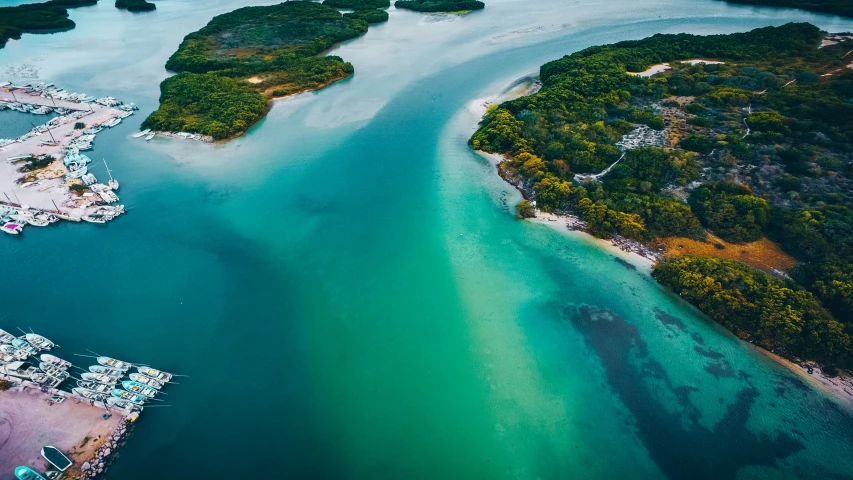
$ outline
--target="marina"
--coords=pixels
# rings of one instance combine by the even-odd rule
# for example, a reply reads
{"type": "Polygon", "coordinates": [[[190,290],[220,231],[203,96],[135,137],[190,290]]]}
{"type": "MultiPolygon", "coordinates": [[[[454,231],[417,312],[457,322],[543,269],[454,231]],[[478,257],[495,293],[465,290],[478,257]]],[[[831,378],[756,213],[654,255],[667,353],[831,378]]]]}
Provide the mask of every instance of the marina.
{"type": "Polygon", "coordinates": [[[11,450],[4,446],[0,461],[0,472],[13,471],[18,478],[63,478],[94,479],[103,474],[119,441],[123,440],[130,426],[149,403],[160,400],[154,397],[166,394],[161,391],[174,375],[150,367],[99,355],[74,354],[78,357],[94,359],[95,363],[86,369],[51,353],[58,345],[44,336],[31,332],[16,337],[4,329],[0,332],[0,421],[14,419],[14,425],[27,425],[26,431],[13,430],[15,445],[11,450]],[[57,411],[62,412],[62,422],[56,418],[57,411]],[[45,439],[52,445],[37,445],[45,439]],[[73,378],[74,386],[66,386],[73,378]]]}
{"type": "Polygon", "coordinates": [[[111,97],[97,98],[60,89],[52,84],[45,83],[20,85],[3,82],[0,86],[0,110],[11,110],[38,116],[53,113],[59,115],[40,125],[33,124],[32,130],[16,138],[0,140],[0,231],[14,235],[20,234],[26,226],[47,226],[59,220],[95,223],[107,223],[125,212],[115,191],[119,185],[103,158],[109,179],[107,183],[100,183],[89,170],[92,159],[82,152],[91,150],[98,134],[117,125],[139,108],[134,104],[125,104],[111,97]]]}

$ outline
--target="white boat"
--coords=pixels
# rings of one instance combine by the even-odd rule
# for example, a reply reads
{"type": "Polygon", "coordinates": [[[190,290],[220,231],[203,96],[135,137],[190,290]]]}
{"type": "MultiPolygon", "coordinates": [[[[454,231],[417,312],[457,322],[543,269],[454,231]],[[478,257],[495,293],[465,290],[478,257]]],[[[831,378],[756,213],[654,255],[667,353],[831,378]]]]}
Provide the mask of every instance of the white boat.
{"type": "Polygon", "coordinates": [[[136,411],[140,411],[144,409],[141,405],[137,405],[129,401],[120,398],[114,397],[107,398],[107,402],[110,406],[124,410],[128,412],[136,411]]]}
{"type": "Polygon", "coordinates": [[[107,219],[102,215],[97,214],[94,214],[90,215],[86,215],[80,218],[84,221],[91,223],[96,223],[101,224],[106,223],[107,219]]]}
{"type": "Polygon", "coordinates": [[[154,138],[156,134],[155,132],[150,132],[145,138],[146,141],[149,141],[154,138]]]}
{"type": "Polygon", "coordinates": [[[72,389],[73,393],[84,398],[95,401],[102,402],[108,398],[109,394],[100,393],[90,390],[78,387],[72,389]]]}
{"type": "Polygon", "coordinates": [[[31,375],[30,380],[40,385],[50,387],[55,387],[62,383],[62,380],[42,372],[36,372],[31,375]]]}
{"type": "Polygon", "coordinates": [[[41,354],[38,358],[42,361],[56,366],[60,368],[67,369],[73,365],[67,361],[50,354],[41,354]]]}
{"type": "Polygon", "coordinates": [[[145,366],[137,367],[137,371],[142,374],[153,378],[165,383],[167,383],[171,380],[173,375],[169,373],[163,372],[153,368],[145,366]]]}
{"type": "Polygon", "coordinates": [[[11,356],[17,360],[22,361],[27,359],[29,355],[24,351],[17,348],[11,345],[5,344],[0,346],[0,352],[4,353],[11,356]]]}
{"type": "Polygon", "coordinates": [[[164,384],[160,381],[151,377],[138,373],[129,373],[129,378],[134,381],[153,388],[160,390],[164,384]]]}
{"type": "Polygon", "coordinates": [[[90,381],[81,381],[79,380],[76,382],[78,387],[97,392],[98,393],[104,393],[108,394],[113,386],[90,381]]]}
{"type": "Polygon", "coordinates": [[[38,347],[31,344],[22,338],[18,338],[12,341],[12,346],[18,349],[27,352],[27,354],[35,356],[39,351],[38,347]]]}
{"type": "Polygon", "coordinates": [[[35,214],[37,215],[31,215],[25,219],[26,223],[30,224],[30,225],[42,227],[50,224],[49,218],[44,215],[35,214]]]}
{"type": "Polygon", "coordinates": [[[0,330],[0,343],[11,344],[12,342],[16,337],[13,335],[1,329],[0,330]]]}
{"type": "Polygon", "coordinates": [[[23,231],[23,226],[17,223],[12,222],[8,222],[3,225],[0,229],[1,230],[6,233],[13,234],[19,234],[23,231]]]}
{"type": "Polygon", "coordinates": [[[70,375],[67,371],[49,363],[45,362],[41,362],[39,365],[39,369],[45,373],[61,381],[68,379],[70,375]]]}
{"type": "MultiPolygon", "coordinates": [[[[119,185],[118,181],[113,178],[111,174],[111,172],[104,158],[103,160],[104,164],[107,171],[110,179],[108,183],[108,186],[114,191],[119,189],[119,185]]],[[[118,201],[118,199],[116,196],[116,201],[118,201]]]]}
{"type": "Polygon", "coordinates": [[[139,138],[144,136],[150,133],[151,129],[145,129],[130,136],[133,138],[139,138]]]}
{"type": "Polygon", "coordinates": [[[31,344],[37,348],[41,350],[49,350],[55,347],[55,344],[51,341],[44,337],[33,333],[29,333],[23,337],[31,344]]]}
{"type": "Polygon", "coordinates": [[[13,362],[17,360],[14,356],[4,352],[0,352],[0,364],[7,364],[13,362]]]}
{"type": "Polygon", "coordinates": [[[91,373],[107,375],[113,377],[119,378],[124,375],[124,371],[108,367],[101,365],[94,365],[87,368],[91,373]]]}
{"type": "Polygon", "coordinates": [[[132,364],[114,359],[109,357],[101,356],[96,359],[100,365],[116,370],[116,371],[125,372],[131,368],[132,364]]]}
{"type": "Polygon", "coordinates": [[[107,385],[114,385],[119,379],[108,375],[87,372],[80,375],[83,380],[95,382],[107,385]]]}

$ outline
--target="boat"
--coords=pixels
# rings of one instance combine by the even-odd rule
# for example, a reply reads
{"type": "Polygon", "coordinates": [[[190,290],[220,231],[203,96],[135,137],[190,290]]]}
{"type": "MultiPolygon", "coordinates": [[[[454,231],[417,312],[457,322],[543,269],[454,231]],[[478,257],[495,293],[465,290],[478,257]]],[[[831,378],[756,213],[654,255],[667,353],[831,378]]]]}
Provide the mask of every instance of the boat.
{"type": "Polygon", "coordinates": [[[157,390],[151,387],[147,386],[135,381],[122,381],[122,387],[129,392],[136,394],[142,395],[148,398],[152,398],[158,393],[157,390]]]}
{"type": "Polygon", "coordinates": [[[141,405],[146,401],[146,397],[123,390],[119,389],[114,389],[109,393],[114,397],[126,400],[136,405],[141,405]]]}
{"type": "Polygon", "coordinates": [[[90,215],[85,215],[81,217],[82,220],[90,223],[94,223],[101,224],[106,223],[107,219],[102,215],[98,214],[92,214],[90,215]]]}
{"type": "Polygon", "coordinates": [[[108,357],[101,356],[96,359],[100,365],[124,372],[130,369],[131,365],[130,363],[121,361],[108,357]]]}
{"type": "Polygon", "coordinates": [[[41,227],[46,226],[50,224],[49,218],[44,215],[40,215],[31,215],[25,218],[26,223],[30,225],[41,227]]]}
{"type": "Polygon", "coordinates": [[[40,362],[39,369],[51,376],[55,377],[61,381],[67,380],[71,375],[65,370],[59,367],[46,362],[40,362]]]}
{"type": "Polygon", "coordinates": [[[98,393],[108,394],[112,387],[109,385],[88,381],[78,380],[76,383],[78,387],[98,393]]]}
{"type": "Polygon", "coordinates": [[[41,451],[42,456],[52,465],[60,471],[65,471],[74,463],[69,459],[56,447],[48,445],[43,447],[41,451]]]}
{"type": "Polygon", "coordinates": [[[107,404],[113,407],[117,408],[122,409],[128,412],[137,411],[141,411],[143,408],[143,406],[135,404],[129,401],[119,398],[115,397],[111,397],[107,399],[107,404]]]}
{"type": "Polygon", "coordinates": [[[134,381],[153,388],[158,390],[162,388],[164,384],[158,380],[139,373],[129,373],[129,378],[134,381]]]}
{"type": "Polygon", "coordinates": [[[54,343],[46,338],[40,335],[32,333],[28,333],[30,334],[25,334],[24,338],[31,344],[37,348],[44,350],[49,350],[55,347],[54,343]]]}
{"type": "Polygon", "coordinates": [[[69,362],[50,354],[41,354],[39,357],[41,361],[56,366],[60,368],[67,369],[73,365],[69,362]]]}
{"type": "Polygon", "coordinates": [[[29,355],[24,351],[18,349],[11,345],[5,344],[0,346],[0,353],[4,353],[13,357],[18,360],[22,361],[27,359],[29,355]]]}
{"type": "Polygon", "coordinates": [[[173,375],[169,373],[163,372],[153,368],[145,366],[137,367],[137,371],[142,374],[153,378],[165,383],[171,381],[173,375]]]}
{"type": "Polygon", "coordinates": [[[156,134],[155,132],[150,132],[145,138],[146,141],[149,141],[154,138],[156,134]]]}
{"type": "Polygon", "coordinates": [[[46,479],[28,467],[26,466],[18,466],[15,470],[15,476],[20,480],[46,480],[46,479]]]}
{"type": "Polygon", "coordinates": [[[0,364],[7,364],[16,361],[17,359],[16,357],[10,354],[4,352],[0,352],[0,364]]]}
{"type": "Polygon", "coordinates": [[[49,387],[56,387],[63,381],[44,372],[37,372],[30,375],[30,380],[39,385],[49,387]]]}
{"type": "Polygon", "coordinates": [[[13,335],[1,329],[0,330],[0,343],[11,344],[12,342],[16,337],[13,335]]]}
{"type": "Polygon", "coordinates": [[[114,117],[102,124],[102,126],[109,127],[109,128],[113,127],[117,125],[123,120],[119,117],[114,117]]]}
{"type": "Polygon", "coordinates": [[[107,385],[114,385],[118,382],[118,378],[103,374],[93,373],[86,372],[80,375],[83,380],[90,381],[107,385]]]}
{"type": "Polygon", "coordinates": [[[72,393],[81,397],[91,400],[100,402],[104,402],[108,398],[108,394],[102,393],[97,392],[83,388],[77,387],[72,388],[72,393]]]}
{"type": "Polygon", "coordinates": [[[10,223],[6,223],[0,228],[3,232],[11,234],[20,234],[23,228],[20,224],[11,222],[10,223]]]}
{"type": "Polygon", "coordinates": [[[13,346],[18,349],[27,352],[28,355],[34,355],[38,354],[38,349],[25,340],[20,338],[16,338],[18,339],[13,340],[12,345],[13,346]]]}
{"type": "Polygon", "coordinates": [[[94,365],[87,368],[91,373],[108,375],[114,377],[119,378],[124,375],[124,371],[112,368],[107,367],[102,365],[94,365]]]}
{"type": "MultiPolygon", "coordinates": [[[[105,160],[106,159],[103,159],[105,167],[108,173],[110,179],[108,183],[108,186],[113,190],[118,190],[119,186],[119,185],[118,181],[113,178],[111,174],[111,172],[105,160]]],[[[118,201],[117,197],[115,201],[118,201]]]]}

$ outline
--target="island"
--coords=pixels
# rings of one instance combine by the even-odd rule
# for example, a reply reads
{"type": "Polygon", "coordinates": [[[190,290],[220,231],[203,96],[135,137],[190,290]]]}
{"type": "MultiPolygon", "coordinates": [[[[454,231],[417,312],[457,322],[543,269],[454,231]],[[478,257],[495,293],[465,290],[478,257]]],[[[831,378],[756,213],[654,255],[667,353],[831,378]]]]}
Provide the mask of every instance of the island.
{"type": "Polygon", "coordinates": [[[6,7],[0,7],[0,48],[3,48],[10,39],[20,39],[23,33],[51,33],[73,29],[76,24],[68,18],[68,8],[74,8],[95,5],[98,0],[50,0],[45,2],[6,7]]]}
{"type": "Polygon", "coordinates": [[[571,226],[622,245],[633,244],[658,259],[653,277],[742,338],[788,358],[815,361],[829,373],[853,367],[853,109],[853,59],[849,55],[853,39],[843,35],[827,35],[812,25],[799,23],[728,35],[658,35],[642,40],[588,48],[540,67],[541,90],[534,94],[489,107],[470,143],[474,149],[503,156],[497,172],[521,191],[525,199],[516,208],[520,217],[554,213],[573,218],[571,226]]]}
{"type": "Polygon", "coordinates": [[[215,17],[202,29],[186,36],[176,52],[167,60],[166,69],[178,73],[161,83],[160,107],[144,121],[142,127],[159,131],[199,133],[221,141],[243,133],[264,116],[272,99],[321,88],[354,74],[354,67],[337,56],[322,55],[337,43],[366,34],[368,21],[343,15],[331,6],[312,2],[292,1],[272,6],[246,7],[215,17]]]}
{"type": "Polygon", "coordinates": [[[390,7],[390,0],[325,0],[321,3],[337,8],[342,9],[354,10],[352,12],[344,13],[344,17],[363,20],[370,24],[376,24],[386,22],[389,17],[388,13],[384,10],[390,7]]]}
{"type": "Polygon", "coordinates": [[[399,0],[395,2],[395,8],[406,9],[421,12],[438,13],[436,12],[451,13],[458,13],[479,10],[485,8],[485,3],[475,0],[399,0]]]}
{"type": "Polygon", "coordinates": [[[115,7],[119,9],[125,9],[131,12],[139,12],[152,11],[156,9],[156,5],[146,0],[116,0],[115,7]]]}
{"type": "Polygon", "coordinates": [[[778,7],[803,9],[820,13],[825,13],[853,17],[853,3],[847,0],[724,0],[728,2],[765,7],[772,6],[778,7]]]}

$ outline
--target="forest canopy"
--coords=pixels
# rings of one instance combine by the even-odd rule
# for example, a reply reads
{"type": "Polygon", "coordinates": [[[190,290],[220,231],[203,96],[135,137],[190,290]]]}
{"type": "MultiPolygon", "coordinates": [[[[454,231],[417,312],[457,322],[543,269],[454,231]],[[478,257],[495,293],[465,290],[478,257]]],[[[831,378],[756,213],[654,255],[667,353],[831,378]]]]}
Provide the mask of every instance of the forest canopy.
{"type": "Polygon", "coordinates": [[[848,0],[726,0],[726,2],[750,5],[761,6],[770,6],[790,8],[795,8],[823,13],[827,13],[851,17],[853,17],[853,4],[848,0]]]}
{"type": "Polygon", "coordinates": [[[4,47],[9,39],[20,39],[23,33],[47,33],[75,28],[75,23],[68,18],[68,8],[74,8],[95,5],[98,0],[50,0],[45,2],[6,7],[0,7],[0,48],[4,47]]]}
{"type": "Polygon", "coordinates": [[[412,10],[422,12],[460,12],[483,9],[485,5],[483,2],[475,0],[397,0],[395,3],[395,8],[412,10]]]}
{"type": "Polygon", "coordinates": [[[246,7],[215,17],[202,29],[186,36],[179,48],[167,61],[166,68],[179,74],[161,84],[160,108],[145,120],[142,127],[170,131],[182,130],[224,139],[240,134],[265,114],[268,99],[320,88],[351,75],[354,70],[352,65],[335,56],[325,56],[321,54],[337,43],[363,35],[368,30],[368,22],[362,19],[345,16],[332,6],[306,1],[292,1],[276,5],[261,7],[246,7]]]}
{"type": "Polygon", "coordinates": [[[133,12],[137,12],[152,11],[156,9],[156,5],[153,3],[146,0],[116,0],[115,4],[116,8],[123,9],[133,12]]]}

